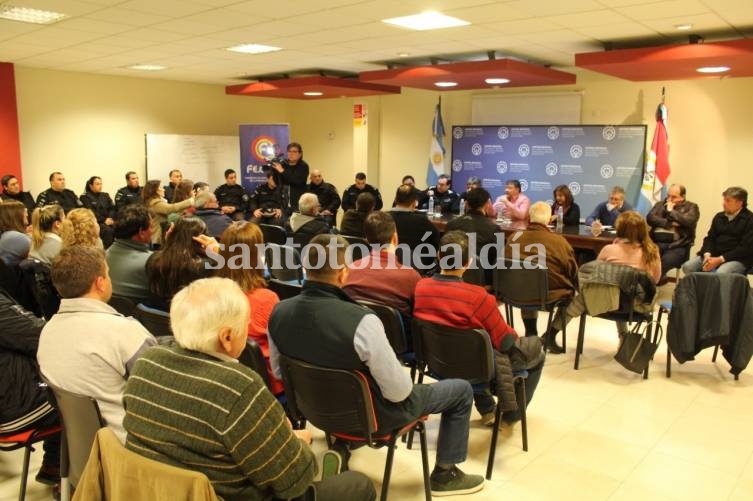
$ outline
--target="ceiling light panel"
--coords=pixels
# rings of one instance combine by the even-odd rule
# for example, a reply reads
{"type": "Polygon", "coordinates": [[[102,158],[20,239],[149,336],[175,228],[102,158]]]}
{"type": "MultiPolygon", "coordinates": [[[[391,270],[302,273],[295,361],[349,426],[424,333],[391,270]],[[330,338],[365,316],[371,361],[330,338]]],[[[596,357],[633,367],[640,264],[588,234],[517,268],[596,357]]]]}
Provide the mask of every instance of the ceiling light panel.
{"type": "Polygon", "coordinates": [[[421,31],[447,28],[470,25],[469,22],[433,11],[428,11],[420,14],[386,19],[383,19],[382,22],[401,27],[421,31]]]}
{"type": "Polygon", "coordinates": [[[280,47],[278,47],[260,44],[245,44],[227,48],[225,49],[229,51],[247,54],[260,54],[274,52],[282,50],[280,47]]]}
{"type": "Polygon", "coordinates": [[[36,24],[51,24],[59,21],[66,17],[66,14],[55,12],[24,7],[20,7],[9,5],[0,5],[0,18],[21,22],[36,24]]]}

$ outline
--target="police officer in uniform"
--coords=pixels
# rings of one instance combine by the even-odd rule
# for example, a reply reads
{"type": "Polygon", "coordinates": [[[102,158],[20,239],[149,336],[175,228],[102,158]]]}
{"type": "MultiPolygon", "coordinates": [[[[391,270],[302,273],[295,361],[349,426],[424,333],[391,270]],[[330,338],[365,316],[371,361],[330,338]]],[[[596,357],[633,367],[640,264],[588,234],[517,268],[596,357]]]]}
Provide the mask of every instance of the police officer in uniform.
{"type": "Polygon", "coordinates": [[[83,207],[82,203],[73,191],[65,188],[65,178],[61,172],[53,172],[49,177],[51,187],[38,195],[36,203],[36,207],[42,207],[46,205],[57,204],[61,206],[66,214],[71,210],[78,207],[83,207]]]}
{"type": "Polygon", "coordinates": [[[246,213],[249,207],[250,196],[243,186],[237,183],[237,174],[235,170],[231,169],[227,169],[224,173],[226,183],[216,188],[214,193],[220,206],[222,213],[228,215],[234,220],[242,220],[246,218],[246,213]]]}

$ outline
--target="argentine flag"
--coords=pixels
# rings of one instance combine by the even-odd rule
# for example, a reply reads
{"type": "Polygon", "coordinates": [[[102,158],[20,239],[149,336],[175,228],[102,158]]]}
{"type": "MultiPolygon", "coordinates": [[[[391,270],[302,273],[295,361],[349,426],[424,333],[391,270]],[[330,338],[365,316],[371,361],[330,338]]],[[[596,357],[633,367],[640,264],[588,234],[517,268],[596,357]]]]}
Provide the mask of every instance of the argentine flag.
{"type": "Polygon", "coordinates": [[[441,114],[441,99],[436,106],[432,127],[433,135],[430,147],[429,158],[426,181],[428,186],[432,186],[436,185],[438,176],[445,173],[444,161],[445,149],[443,144],[445,132],[441,114]]]}
{"type": "Polygon", "coordinates": [[[656,113],[656,128],[648,158],[645,171],[640,195],[636,209],[645,216],[651,210],[654,204],[662,200],[666,193],[667,185],[667,180],[670,174],[668,134],[667,127],[667,109],[663,102],[658,107],[656,113]]]}

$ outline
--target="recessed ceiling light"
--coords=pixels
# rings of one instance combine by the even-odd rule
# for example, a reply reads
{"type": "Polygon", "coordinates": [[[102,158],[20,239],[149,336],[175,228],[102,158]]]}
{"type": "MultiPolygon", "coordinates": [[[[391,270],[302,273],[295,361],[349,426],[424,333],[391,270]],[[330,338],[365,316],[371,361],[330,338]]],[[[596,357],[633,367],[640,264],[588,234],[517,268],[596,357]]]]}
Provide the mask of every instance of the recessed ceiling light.
{"type": "Polygon", "coordinates": [[[693,25],[691,24],[680,24],[673,26],[678,30],[684,31],[692,29],[693,25]]]}
{"type": "Polygon", "coordinates": [[[445,88],[454,87],[458,85],[458,82],[444,81],[442,82],[437,82],[433,84],[438,87],[445,88]]]}
{"type": "Polygon", "coordinates": [[[409,55],[409,53],[405,52],[401,52],[397,54],[397,56],[402,58],[410,56],[409,55]]]}
{"type": "Polygon", "coordinates": [[[730,67],[724,66],[719,66],[715,67],[701,67],[696,70],[697,72],[704,73],[720,73],[725,72],[730,70],[730,67]]]}
{"type": "Polygon", "coordinates": [[[23,7],[18,7],[10,5],[0,6],[0,18],[16,21],[38,24],[50,24],[59,21],[65,17],[65,14],[55,12],[23,7]]]}
{"type": "Polygon", "coordinates": [[[510,80],[505,78],[487,78],[484,82],[490,85],[497,85],[506,84],[510,82],[510,80]]]}
{"type": "Polygon", "coordinates": [[[250,54],[259,54],[278,51],[283,49],[278,47],[270,46],[259,44],[246,44],[232,47],[226,48],[226,50],[236,52],[250,54]]]}
{"type": "Polygon", "coordinates": [[[127,69],[139,70],[144,71],[156,71],[165,70],[167,67],[161,65],[145,64],[138,64],[136,65],[128,66],[127,69]]]}
{"type": "Polygon", "coordinates": [[[318,96],[322,96],[323,94],[322,92],[314,91],[309,91],[302,93],[306,96],[314,97],[318,96]]]}
{"type": "Polygon", "coordinates": [[[428,11],[420,14],[386,19],[382,20],[382,22],[414,30],[428,30],[445,28],[469,25],[469,22],[433,11],[428,11]]]}

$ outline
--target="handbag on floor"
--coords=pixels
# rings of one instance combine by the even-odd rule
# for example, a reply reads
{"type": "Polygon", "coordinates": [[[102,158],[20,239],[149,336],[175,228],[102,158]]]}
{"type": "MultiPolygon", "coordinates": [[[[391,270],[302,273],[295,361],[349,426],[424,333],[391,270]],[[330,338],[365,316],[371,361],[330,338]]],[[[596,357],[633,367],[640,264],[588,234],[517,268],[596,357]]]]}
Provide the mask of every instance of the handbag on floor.
{"type": "Polygon", "coordinates": [[[622,336],[619,347],[614,359],[624,367],[633,372],[641,374],[646,370],[656,351],[663,336],[663,327],[656,321],[646,322],[641,333],[641,324],[639,324],[630,332],[622,336]],[[656,325],[654,333],[653,339],[646,338],[651,332],[652,325],[656,325]]]}

